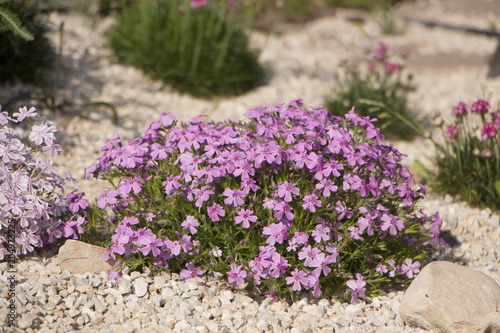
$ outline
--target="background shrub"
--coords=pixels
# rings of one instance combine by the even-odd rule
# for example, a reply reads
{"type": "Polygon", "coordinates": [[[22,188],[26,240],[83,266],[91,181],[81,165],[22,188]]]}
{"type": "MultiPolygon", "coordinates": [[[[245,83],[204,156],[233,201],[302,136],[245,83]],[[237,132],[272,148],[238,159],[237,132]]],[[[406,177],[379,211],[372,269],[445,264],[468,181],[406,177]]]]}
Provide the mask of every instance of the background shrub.
{"type": "Polygon", "coordinates": [[[181,92],[197,96],[209,97],[215,95],[234,95],[243,93],[253,88],[262,78],[264,72],[258,62],[258,53],[249,49],[249,40],[245,32],[231,19],[227,7],[217,2],[211,2],[207,5],[199,8],[191,8],[188,1],[170,0],[146,0],[125,9],[116,18],[116,23],[110,30],[108,34],[110,45],[118,59],[141,69],[154,78],[162,80],[181,92]]]}
{"type": "Polygon", "coordinates": [[[411,139],[418,133],[413,129],[419,125],[408,109],[406,95],[409,87],[402,82],[402,64],[389,60],[388,48],[387,44],[380,42],[367,59],[360,64],[367,67],[362,69],[358,63],[345,62],[342,66],[342,72],[333,97],[327,98],[326,105],[327,109],[335,115],[341,116],[355,104],[357,113],[362,116],[370,116],[378,119],[377,125],[386,137],[396,139],[411,139]]]}
{"type": "Polygon", "coordinates": [[[38,2],[30,0],[20,1],[5,1],[0,1],[0,10],[4,13],[0,17],[0,82],[11,81],[17,79],[27,82],[33,82],[47,71],[52,68],[55,57],[54,51],[50,44],[49,40],[44,36],[46,29],[39,11],[38,2]],[[20,34],[10,28],[12,17],[8,18],[9,13],[19,20],[22,29],[26,30],[32,38],[24,38],[25,34],[20,34]]]}

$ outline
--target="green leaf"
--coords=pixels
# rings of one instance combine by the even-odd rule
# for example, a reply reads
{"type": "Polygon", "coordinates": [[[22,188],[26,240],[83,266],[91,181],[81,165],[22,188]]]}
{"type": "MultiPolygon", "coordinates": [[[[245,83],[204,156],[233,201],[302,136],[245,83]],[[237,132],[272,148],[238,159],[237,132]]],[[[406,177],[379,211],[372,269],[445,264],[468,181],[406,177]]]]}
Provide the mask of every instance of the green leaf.
{"type": "Polygon", "coordinates": [[[20,19],[13,13],[9,10],[5,8],[0,8],[0,21],[7,26],[8,29],[12,31],[16,35],[17,35],[27,41],[31,41],[34,40],[34,36],[32,34],[27,28],[23,27],[20,19]]]}
{"type": "Polygon", "coordinates": [[[500,180],[496,180],[498,181],[495,181],[495,188],[498,195],[500,195],[500,180]]]}
{"type": "Polygon", "coordinates": [[[428,182],[432,181],[432,177],[431,173],[420,161],[416,160],[414,162],[414,166],[420,176],[428,182]]]}

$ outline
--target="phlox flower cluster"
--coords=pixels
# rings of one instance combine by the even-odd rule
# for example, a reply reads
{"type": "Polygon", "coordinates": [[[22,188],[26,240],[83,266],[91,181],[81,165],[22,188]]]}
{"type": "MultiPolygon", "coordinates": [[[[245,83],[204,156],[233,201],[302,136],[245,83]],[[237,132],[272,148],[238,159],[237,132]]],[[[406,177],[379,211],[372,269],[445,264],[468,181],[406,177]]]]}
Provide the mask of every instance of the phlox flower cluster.
{"type": "MultiPolygon", "coordinates": [[[[57,129],[53,123],[38,115],[35,109],[23,107],[11,116],[6,112],[0,112],[0,261],[7,255],[24,255],[68,235],[68,231],[65,227],[69,210],[76,210],[76,206],[83,207],[87,204],[84,198],[80,202],[73,201],[70,206],[63,194],[66,181],[73,180],[68,171],[64,178],[60,176],[50,160],[45,160],[40,157],[44,152],[53,158],[62,150],[55,136],[57,129]]],[[[77,194],[73,192],[68,197],[80,197],[84,194],[77,194]]],[[[80,217],[79,232],[83,233],[82,222],[80,217]]]]}
{"type": "Polygon", "coordinates": [[[422,258],[431,240],[439,240],[441,221],[438,214],[429,217],[415,206],[426,190],[412,183],[411,174],[400,165],[402,155],[393,146],[384,144],[384,138],[373,124],[375,120],[359,116],[352,110],[343,119],[332,115],[324,107],[305,108],[300,100],[291,103],[247,110],[247,121],[203,122],[202,116],[188,122],[177,122],[175,116],[163,112],[160,119],[151,124],[142,137],[123,143],[118,136],[103,147],[103,156],[86,170],[87,176],[111,180],[115,187],[102,194],[96,204],[109,215],[108,219],[117,225],[104,257],[118,260],[124,270],[141,269],[143,266],[180,272],[181,277],[200,279],[203,274],[225,275],[229,282],[240,286],[255,286],[272,297],[309,290],[314,296],[333,291],[346,291],[353,303],[366,292],[376,291],[377,284],[411,278],[418,272],[418,258],[422,258]],[[366,290],[365,285],[375,286],[374,290],[366,290]],[[424,229],[427,223],[431,224],[430,230],[424,229]]]}

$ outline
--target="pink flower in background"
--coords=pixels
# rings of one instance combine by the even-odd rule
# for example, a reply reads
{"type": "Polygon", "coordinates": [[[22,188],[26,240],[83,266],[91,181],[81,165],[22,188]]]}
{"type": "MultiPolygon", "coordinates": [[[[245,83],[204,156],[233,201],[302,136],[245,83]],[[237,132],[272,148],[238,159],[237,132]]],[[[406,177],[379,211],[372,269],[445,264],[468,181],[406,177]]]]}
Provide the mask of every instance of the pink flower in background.
{"type": "Polygon", "coordinates": [[[202,268],[198,267],[194,268],[194,263],[191,262],[186,264],[187,271],[186,269],[181,270],[180,275],[183,279],[189,279],[193,278],[197,281],[199,282],[203,282],[203,280],[198,276],[203,274],[202,268]]]}
{"type": "Polygon", "coordinates": [[[190,7],[193,8],[193,9],[202,7],[207,5],[208,4],[208,0],[190,0],[190,7]]]}
{"type": "Polygon", "coordinates": [[[459,132],[461,128],[461,126],[459,125],[450,125],[445,131],[445,137],[447,138],[451,138],[457,135],[459,132]]]}
{"type": "Polygon", "coordinates": [[[467,114],[468,110],[468,105],[463,102],[460,102],[459,104],[453,107],[452,112],[452,116],[455,117],[459,117],[467,114]]]}
{"type": "Polygon", "coordinates": [[[485,123],[482,129],[482,134],[481,138],[483,141],[485,140],[489,137],[490,138],[492,138],[496,136],[498,130],[494,123],[485,123]]]}
{"type": "Polygon", "coordinates": [[[483,100],[478,100],[471,105],[471,111],[472,113],[483,114],[487,112],[491,106],[490,105],[487,101],[483,100]]]}
{"type": "Polygon", "coordinates": [[[387,44],[383,42],[379,42],[379,47],[374,49],[374,54],[375,58],[380,60],[384,58],[386,56],[386,52],[388,48],[388,46],[387,44]]]}
{"type": "Polygon", "coordinates": [[[384,64],[386,70],[392,73],[397,72],[400,68],[401,67],[397,64],[392,62],[386,61],[384,64]]]}

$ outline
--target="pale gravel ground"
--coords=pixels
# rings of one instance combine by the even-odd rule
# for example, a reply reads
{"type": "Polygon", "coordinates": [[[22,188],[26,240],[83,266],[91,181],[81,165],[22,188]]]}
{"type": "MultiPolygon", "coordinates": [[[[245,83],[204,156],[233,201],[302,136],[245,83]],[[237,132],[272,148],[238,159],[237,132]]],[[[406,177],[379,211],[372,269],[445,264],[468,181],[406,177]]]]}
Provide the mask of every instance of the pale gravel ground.
{"type": "MultiPolygon", "coordinates": [[[[264,36],[258,33],[253,36],[254,45],[262,47],[261,61],[272,73],[268,84],[236,98],[224,98],[208,101],[181,95],[144,76],[136,69],[118,64],[104,46],[103,33],[111,22],[107,21],[99,22],[95,29],[89,29],[91,22],[79,16],[52,14],[50,20],[54,30],[52,40],[57,41],[57,26],[65,20],[63,97],[72,101],[104,101],[116,105],[120,119],[117,127],[112,123],[109,111],[103,110],[88,113],[90,120],[77,117],[57,116],[53,118],[59,128],[64,154],[55,161],[58,168],[71,170],[78,181],[78,187],[92,197],[98,196],[105,184],[98,181],[83,181],[83,169],[100,156],[100,147],[117,132],[125,141],[139,136],[152,120],[156,120],[161,111],[172,112],[184,121],[201,113],[207,114],[211,120],[242,119],[246,109],[269,104],[288,102],[302,97],[307,105],[323,105],[325,96],[331,93],[339,62],[346,57],[358,56],[380,39],[392,46],[408,46],[412,52],[406,71],[413,73],[415,90],[409,94],[410,103],[422,119],[436,108],[446,113],[461,100],[468,102],[500,90],[500,78],[486,79],[487,61],[497,46],[495,39],[438,29],[431,29],[414,24],[407,25],[404,35],[381,36],[371,22],[360,28],[343,19],[351,13],[339,12],[337,16],[322,19],[288,31],[280,35],[264,36]],[[460,59],[451,67],[447,58],[460,59]],[[421,59],[435,59],[430,65],[421,59]]],[[[429,198],[422,202],[422,206],[429,215],[439,209],[445,222],[444,229],[449,230],[463,244],[449,251],[445,259],[465,262],[469,266],[479,269],[499,281],[500,257],[499,215],[486,210],[475,209],[429,193],[429,198]]],[[[415,159],[428,163],[426,157],[433,156],[429,143],[421,139],[410,142],[394,142],[395,146],[408,156],[405,163],[411,165],[415,159]]],[[[436,9],[430,17],[442,18],[447,22],[467,25],[472,21],[482,28],[492,21],[499,23],[500,16],[478,17],[456,13],[441,14],[434,0],[436,9]]],[[[397,308],[402,292],[381,296],[382,302],[393,303],[394,307],[388,306],[391,319],[386,322],[408,332],[418,331],[398,324],[397,308]]],[[[23,86],[0,88],[0,101],[10,97],[23,86]]],[[[371,309],[362,315],[351,317],[352,331],[356,331],[355,318],[366,316],[374,319],[381,314],[371,309]]],[[[492,101],[497,103],[500,95],[493,95],[492,101]]],[[[337,331],[349,331],[348,326],[337,331]]],[[[50,271],[54,277],[61,273],[50,271]]],[[[332,312],[331,317],[339,318],[332,312]]]]}

